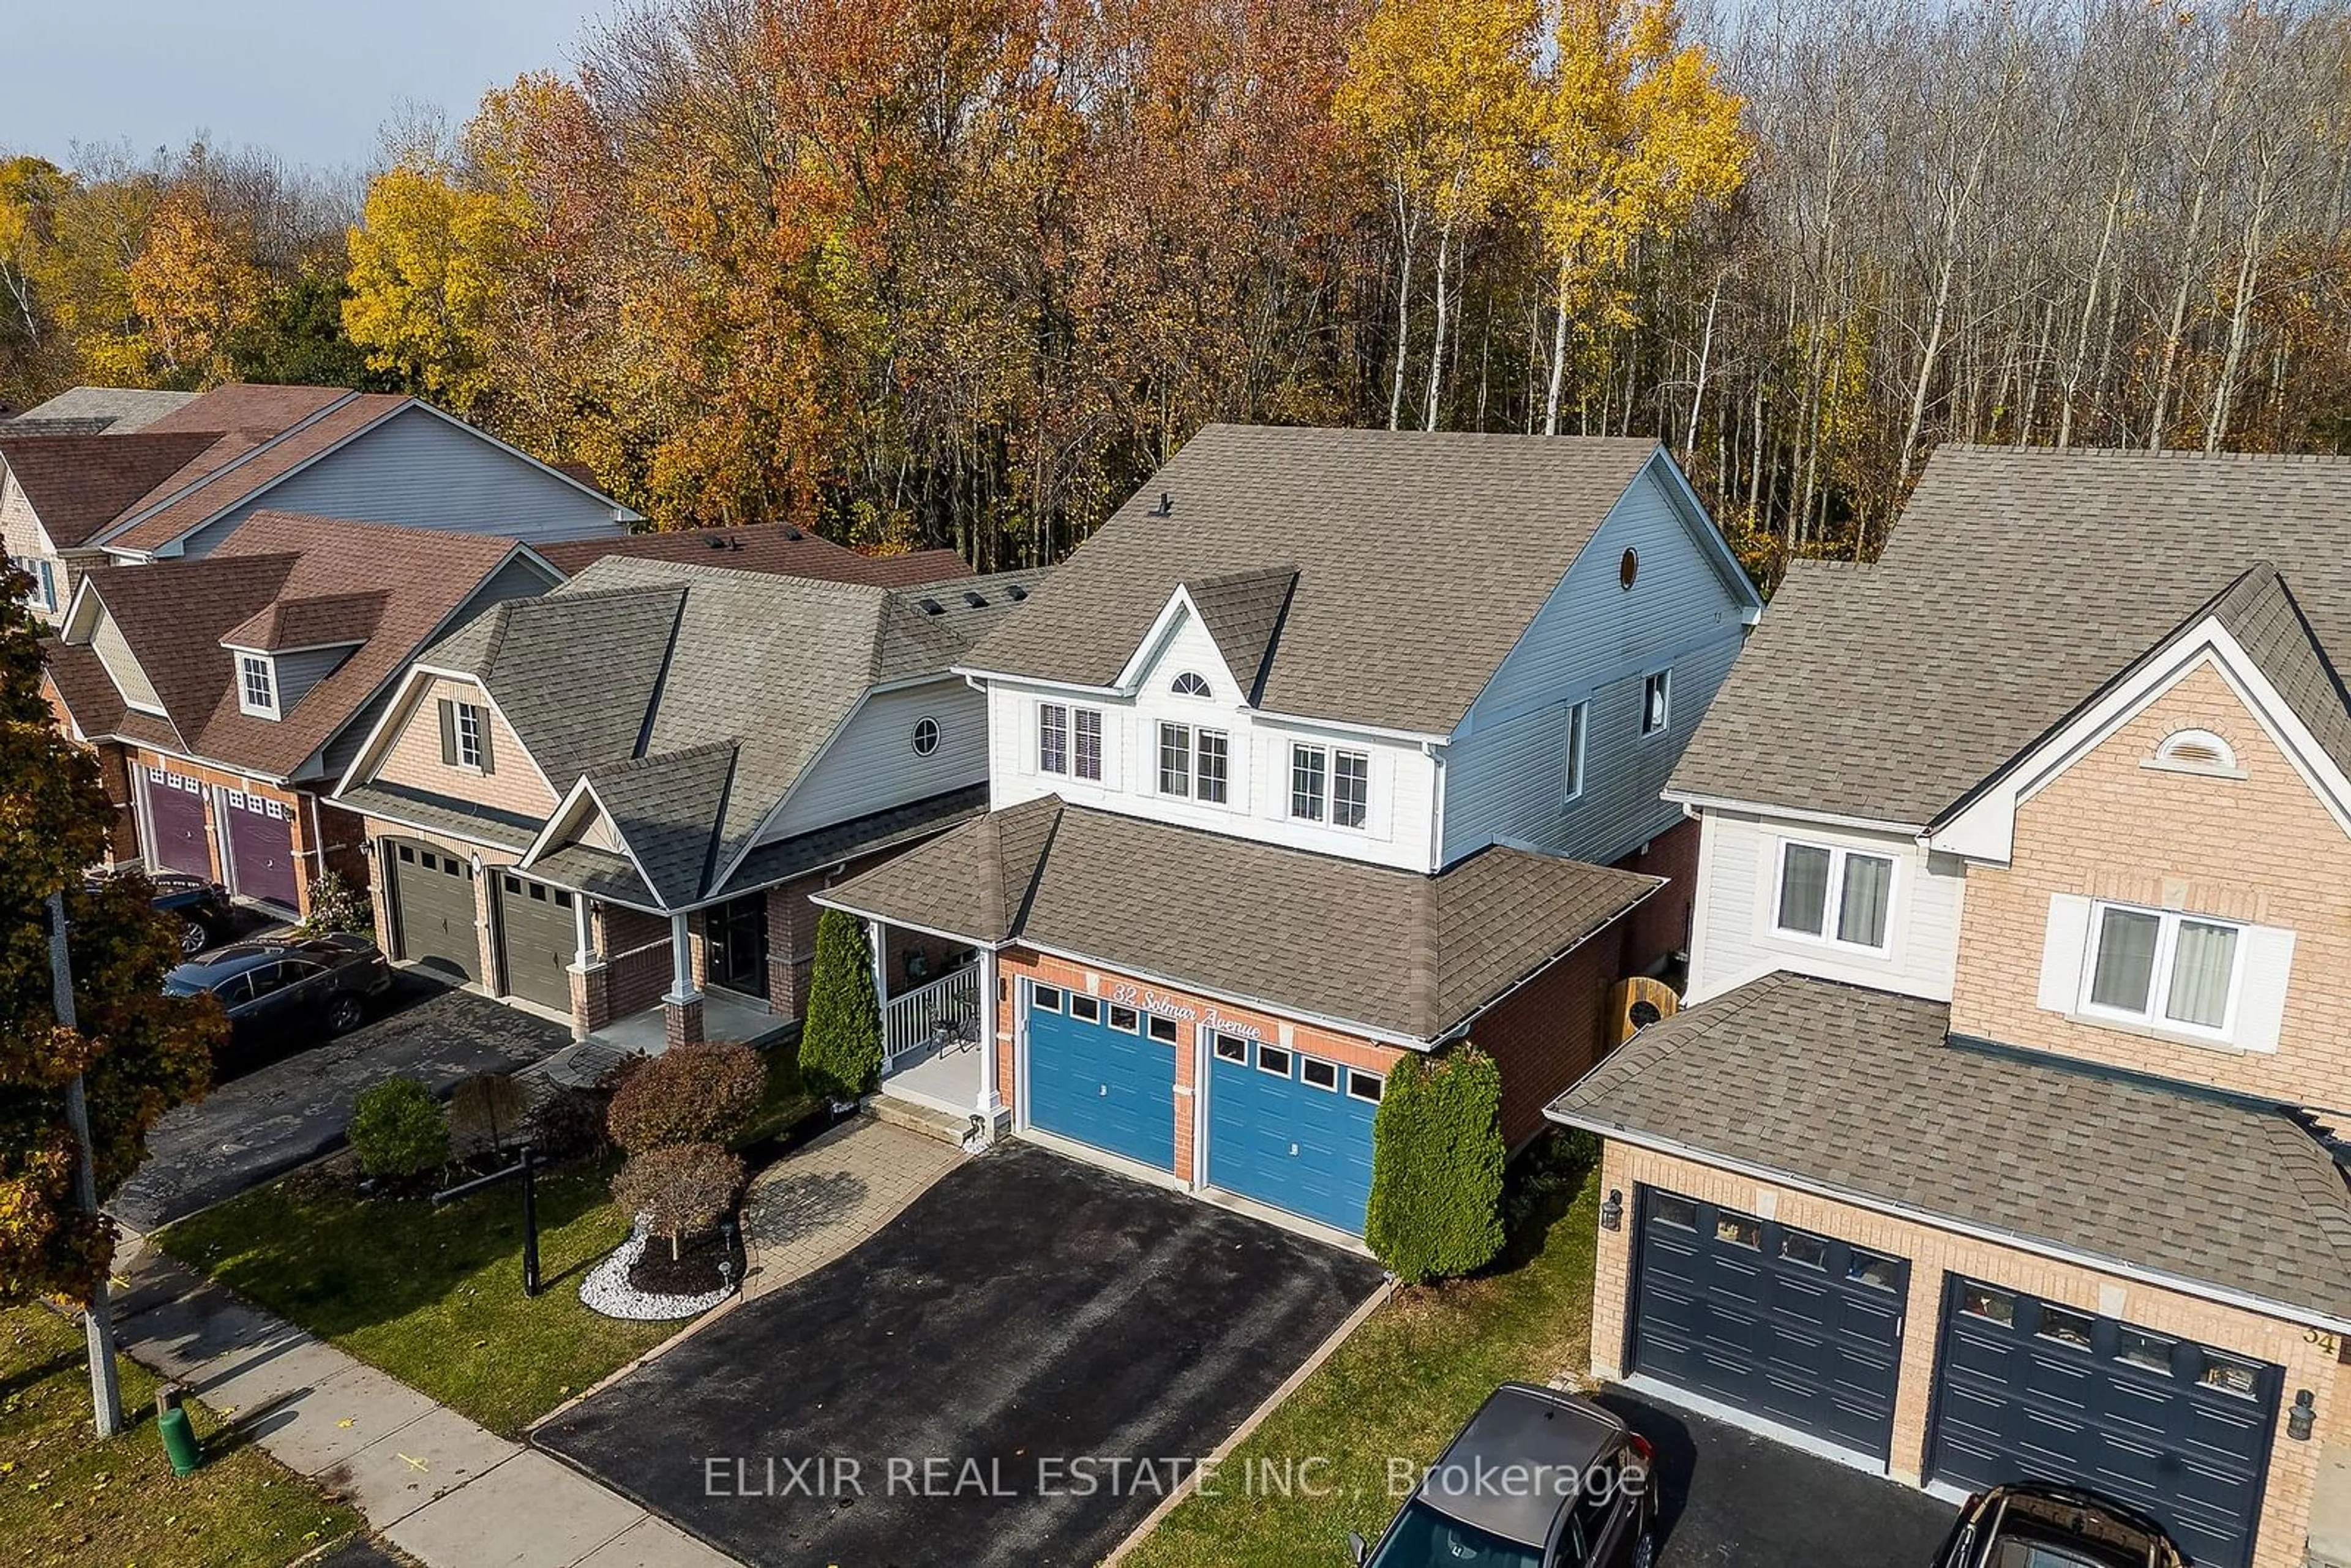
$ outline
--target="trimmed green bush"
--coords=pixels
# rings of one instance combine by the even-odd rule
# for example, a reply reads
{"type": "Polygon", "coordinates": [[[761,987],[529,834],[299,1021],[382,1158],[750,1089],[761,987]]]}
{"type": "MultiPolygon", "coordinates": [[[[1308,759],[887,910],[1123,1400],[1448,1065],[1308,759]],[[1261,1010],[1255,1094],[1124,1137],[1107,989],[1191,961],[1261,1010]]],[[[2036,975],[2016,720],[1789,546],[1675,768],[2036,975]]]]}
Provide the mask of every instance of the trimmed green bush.
{"type": "Polygon", "coordinates": [[[839,1100],[867,1093],[879,1083],[883,1061],[881,1008],[873,982],[872,952],[862,921],[840,911],[827,909],[820,915],[810,1003],[799,1048],[799,1062],[806,1089],[812,1093],[839,1100]]]}
{"type": "Polygon", "coordinates": [[[760,1108],[765,1088],[766,1067],[756,1051],[740,1043],[706,1042],[676,1046],[639,1064],[625,1077],[612,1097],[607,1122],[612,1141],[632,1154],[691,1144],[724,1144],[746,1126],[760,1108]]]}
{"type": "Polygon", "coordinates": [[[1406,1056],[1391,1070],[1374,1124],[1374,1163],[1366,1228],[1366,1243],[1398,1279],[1407,1283],[1468,1274],[1498,1256],[1506,1238],[1500,1211],[1506,1152],[1499,1124],[1501,1088],[1499,1071],[1491,1058],[1468,1046],[1438,1057],[1406,1056]]]}
{"type": "Polygon", "coordinates": [[[408,1178],[421,1176],[447,1163],[451,1138],[441,1106],[430,1090],[413,1078],[393,1077],[375,1085],[357,1096],[348,1137],[364,1173],[380,1177],[408,1178]]]}

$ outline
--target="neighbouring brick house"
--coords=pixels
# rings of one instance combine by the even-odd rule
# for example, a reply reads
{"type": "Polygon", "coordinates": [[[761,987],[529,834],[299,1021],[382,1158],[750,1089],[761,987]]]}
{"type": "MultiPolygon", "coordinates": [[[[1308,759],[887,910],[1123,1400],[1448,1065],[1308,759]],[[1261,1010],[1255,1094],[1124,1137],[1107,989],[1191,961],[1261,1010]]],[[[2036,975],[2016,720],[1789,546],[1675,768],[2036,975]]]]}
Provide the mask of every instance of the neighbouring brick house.
{"type": "Polygon", "coordinates": [[[2351,1331],[2351,1203],[2335,1130],[2351,1109],[2351,719],[2339,660],[2351,643],[2351,465],[2341,460],[1947,448],[1933,458],[1881,562],[1864,569],[1797,566],[1672,779],[1669,792],[1704,824],[1688,1009],[1646,1031],[1554,1104],[1552,1116],[1605,1139],[1593,1367],[1934,1490],[1962,1492],[2021,1475],[2081,1483],[2159,1517],[2200,1565],[2299,1568],[2325,1448],[2346,1433],[2343,1336],[2351,1331]]]}
{"type": "Polygon", "coordinates": [[[978,962],[887,1000],[883,1092],[984,1120],[1144,1177],[1357,1237],[1364,1227],[1374,1115],[1388,1069],[1403,1056],[1473,1041],[1501,1067],[1503,1134],[1515,1146],[1543,1127],[1542,1106],[1604,1051],[1610,988],[1627,974],[1666,967],[1687,938],[1688,888],[1664,881],[1694,854],[1692,827],[1656,793],[1738,650],[1759,601],[1668,455],[1652,442],[1209,426],[960,664],[987,693],[991,813],[818,897],[896,939],[908,932],[970,946],[978,962]]]}
{"type": "Polygon", "coordinates": [[[514,539],[266,512],[249,518],[204,559],[92,573],[83,579],[56,637],[44,643],[47,692],[70,736],[97,751],[105,785],[118,810],[115,860],[198,875],[287,914],[308,914],[313,881],[329,866],[362,886],[366,871],[357,818],[323,801],[409,662],[426,644],[490,604],[552,588],[561,574],[514,539]]]}
{"type": "MultiPolygon", "coordinates": [[[[566,1017],[582,1038],[649,1013],[662,1024],[651,1043],[768,1031],[799,1016],[806,997],[816,922],[809,894],[985,810],[986,701],[951,670],[977,634],[1024,597],[1041,574],[957,575],[925,591],[699,564],[622,549],[593,561],[557,593],[498,607],[422,653],[355,761],[336,801],[365,818],[380,927],[396,958],[428,965],[504,998],[566,1017]]],[[[904,571],[826,545],[841,559],[799,559],[794,570],[904,571]]],[[[918,968],[945,956],[938,941],[914,937],[892,956],[918,968]]],[[[792,542],[762,532],[747,551],[766,564],[792,542]]]]}

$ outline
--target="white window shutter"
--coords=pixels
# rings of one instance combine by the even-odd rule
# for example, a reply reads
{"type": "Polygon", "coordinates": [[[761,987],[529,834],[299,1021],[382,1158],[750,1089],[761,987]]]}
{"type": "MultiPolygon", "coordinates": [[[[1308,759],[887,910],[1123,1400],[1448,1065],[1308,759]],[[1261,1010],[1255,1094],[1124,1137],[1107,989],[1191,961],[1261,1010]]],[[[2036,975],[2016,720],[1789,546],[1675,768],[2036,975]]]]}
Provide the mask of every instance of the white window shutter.
{"type": "Polygon", "coordinates": [[[2248,1051],[2274,1051],[2279,1046],[2295,935],[2291,929],[2252,925],[2243,932],[2244,954],[2234,1044],[2248,1051]]]}
{"type": "Polygon", "coordinates": [[[2042,1009],[2069,1013],[2075,1009],[2080,995],[2082,967],[2087,949],[2092,901],[2084,895],[2062,894],[2052,895],[2041,967],[2037,1004],[2042,1009]]]}

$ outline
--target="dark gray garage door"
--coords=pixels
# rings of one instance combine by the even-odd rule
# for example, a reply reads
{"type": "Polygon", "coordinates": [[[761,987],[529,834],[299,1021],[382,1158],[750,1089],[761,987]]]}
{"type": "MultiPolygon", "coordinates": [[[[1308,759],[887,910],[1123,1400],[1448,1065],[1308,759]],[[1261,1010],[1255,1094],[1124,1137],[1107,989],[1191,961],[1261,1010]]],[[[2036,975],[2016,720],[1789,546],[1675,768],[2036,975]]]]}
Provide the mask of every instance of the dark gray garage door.
{"type": "Polygon", "coordinates": [[[2282,1369],[1954,1275],[1948,1288],[1928,1458],[1928,1478],[1973,1490],[2000,1480],[2032,1479],[2082,1485],[2141,1510],[2163,1522],[2199,1568],[2241,1568],[2250,1559],[2282,1383],[2282,1369]]]}
{"type": "Polygon", "coordinates": [[[573,894],[509,873],[496,873],[502,966],[507,993],[569,1013],[571,1002],[568,968],[578,950],[573,894]]]}
{"type": "Polygon", "coordinates": [[[1908,1272],[1906,1260],[1685,1197],[1644,1187],[1633,1317],[1632,1358],[1635,1371],[1881,1459],[1889,1454],[1908,1272]]]}
{"type": "Polygon", "coordinates": [[[401,957],[469,980],[478,980],[480,967],[474,876],[469,860],[418,842],[390,838],[383,841],[385,863],[390,867],[398,932],[395,948],[401,957]]]}

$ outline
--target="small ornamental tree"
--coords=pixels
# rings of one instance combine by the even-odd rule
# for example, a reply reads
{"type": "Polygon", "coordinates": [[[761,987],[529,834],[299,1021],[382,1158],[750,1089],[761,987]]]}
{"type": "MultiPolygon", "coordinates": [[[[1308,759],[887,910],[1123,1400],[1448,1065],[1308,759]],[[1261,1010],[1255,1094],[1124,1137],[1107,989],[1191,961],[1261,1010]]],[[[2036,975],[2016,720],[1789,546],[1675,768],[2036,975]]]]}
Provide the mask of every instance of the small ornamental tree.
{"type": "Polygon", "coordinates": [[[642,1218],[648,1231],[669,1239],[673,1261],[679,1256],[681,1238],[710,1228],[730,1211],[745,1178],[745,1162],[716,1143],[696,1142],[653,1148],[632,1155],[611,1183],[615,1200],[626,1210],[642,1218]]]}
{"type": "Polygon", "coordinates": [[[447,1163],[450,1151],[449,1129],[440,1105],[426,1085],[412,1078],[393,1077],[377,1084],[358,1096],[348,1136],[363,1171],[371,1176],[405,1179],[421,1176],[447,1163]]]}
{"type": "Polygon", "coordinates": [[[614,1093],[607,1118],[611,1140],[632,1155],[686,1144],[725,1144],[743,1130],[760,1108],[765,1090],[765,1066],[758,1051],[744,1044],[710,1042],[677,1046],[634,1067],[614,1093]]]}
{"type": "Polygon", "coordinates": [[[514,1137],[528,1111],[528,1097],[521,1084],[510,1072],[489,1071],[472,1075],[460,1082],[451,1095],[446,1115],[453,1143],[463,1145],[468,1154],[486,1149],[494,1154],[502,1154],[507,1142],[514,1137]]]}
{"type": "Polygon", "coordinates": [[[1469,1046],[1433,1058],[1405,1056],[1390,1072],[1374,1125],[1374,1176],[1367,1214],[1366,1242],[1392,1272],[1407,1284],[1469,1273],[1493,1260],[1506,1239],[1500,1211],[1506,1151],[1499,1128],[1500,1079],[1493,1059],[1469,1046]]]}
{"type": "Polygon", "coordinates": [[[872,950],[862,922],[843,912],[827,909],[820,916],[808,1013],[799,1051],[804,1083],[810,1093],[839,1099],[853,1098],[872,1091],[879,1082],[883,1063],[882,1012],[874,984],[872,950]]]}

